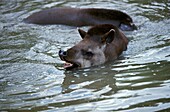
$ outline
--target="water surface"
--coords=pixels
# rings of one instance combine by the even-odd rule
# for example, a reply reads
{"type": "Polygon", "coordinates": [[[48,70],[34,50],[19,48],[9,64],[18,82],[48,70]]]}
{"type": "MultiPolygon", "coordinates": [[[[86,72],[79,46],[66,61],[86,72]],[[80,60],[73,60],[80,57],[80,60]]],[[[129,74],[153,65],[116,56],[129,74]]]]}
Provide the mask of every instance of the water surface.
{"type": "MultiPolygon", "coordinates": [[[[25,111],[38,111],[51,112],[55,111],[59,112],[68,111],[94,111],[101,112],[105,111],[128,112],[137,112],[170,111],[170,10],[170,2],[167,0],[151,0],[147,1],[141,0],[111,0],[107,1],[101,0],[81,0],[77,1],[71,0],[31,0],[1,0],[0,3],[0,111],[8,111],[12,112],[25,111]],[[100,66],[74,71],[65,71],[63,68],[63,63],[58,56],[58,52],[60,48],[67,48],[72,46],[81,40],[76,27],[57,25],[51,25],[43,26],[23,23],[22,20],[33,13],[51,7],[76,7],[85,8],[90,7],[116,9],[127,13],[134,19],[134,23],[138,26],[138,31],[124,32],[130,41],[128,46],[128,50],[117,60],[100,66]]],[[[89,27],[82,27],[86,31],[89,27]]]]}

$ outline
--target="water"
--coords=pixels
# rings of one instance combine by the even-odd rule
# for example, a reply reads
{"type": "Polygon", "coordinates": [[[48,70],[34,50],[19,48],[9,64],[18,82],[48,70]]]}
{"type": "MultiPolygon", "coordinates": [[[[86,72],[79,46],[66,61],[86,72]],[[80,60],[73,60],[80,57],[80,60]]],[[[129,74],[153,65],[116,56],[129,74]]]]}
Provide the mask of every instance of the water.
{"type": "MultiPolygon", "coordinates": [[[[128,112],[137,112],[170,111],[170,10],[170,2],[167,0],[151,0],[147,1],[139,0],[117,0],[111,1],[97,0],[82,0],[76,1],[72,0],[48,0],[34,0],[30,1],[26,0],[1,0],[0,3],[0,111],[18,112],[19,111],[34,111],[51,112],[55,111],[59,112],[68,111],[92,111],[101,112],[105,111],[128,112]],[[61,7],[79,7],[84,8],[91,7],[117,9],[126,12],[134,19],[134,23],[138,26],[138,30],[131,32],[124,32],[130,40],[127,51],[117,60],[100,66],[74,71],[65,71],[63,68],[63,62],[59,59],[58,54],[59,49],[71,47],[81,39],[76,28],[74,27],[58,25],[51,25],[43,26],[27,24],[23,23],[22,20],[34,12],[51,7],[61,7]]],[[[81,28],[87,30],[89,27],[83,27],[81,28]]]]}

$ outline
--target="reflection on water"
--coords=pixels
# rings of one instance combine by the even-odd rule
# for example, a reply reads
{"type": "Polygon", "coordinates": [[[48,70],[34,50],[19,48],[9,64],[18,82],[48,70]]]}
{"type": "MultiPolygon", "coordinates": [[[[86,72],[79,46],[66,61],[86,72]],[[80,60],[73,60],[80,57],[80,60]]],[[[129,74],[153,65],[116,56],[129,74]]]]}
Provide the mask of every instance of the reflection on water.
{"type": "MultiPolygon", "coordinates": [[[[121,111],[129,112],[136,111],[170,111],[170,72],[169,68],[170,64],[170,15],[169,11],[170,7],[168,0],[156,0],[146,1],[140,0],[102,1],[104,0],[95,1],[83,0],[79,1],[57,0],[59,1],[51,0],[47,1],[43,0],[35,0],[31,1],[23,0],[1,0],[0,5],[0,32],[1,30],[0,39],[0,111],[72,111],[121,111]],[[58,56],[58,52],[60,48],[67,48],[72,46],[76,43],[81,40],[75,27],[56,25],[41,26],[22,23],[22,19],[39,10],[51,7],[60,7],[58,6],[77,7],[98,7],[116,9],[121,10],[131,15],[139,29],[137,31],[129,32],[125,32],[130,41],[128,46],[128,50],[117,60],[100,66],[74,71],[66,71],[62,68],[63,63],[58,56]]],[[[86,31],[89,27],[83,27],[86,31]]]]}

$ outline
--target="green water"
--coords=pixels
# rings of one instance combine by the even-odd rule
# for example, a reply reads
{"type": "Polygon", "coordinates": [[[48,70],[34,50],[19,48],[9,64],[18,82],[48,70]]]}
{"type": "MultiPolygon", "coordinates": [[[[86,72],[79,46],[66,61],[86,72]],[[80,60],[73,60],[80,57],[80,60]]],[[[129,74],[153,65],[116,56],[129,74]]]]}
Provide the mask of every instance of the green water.
{"type": "MultiPolygon", "coordinates": [[[[167,0],[110,0],[106,1],[102,0],[76,0],[78,1],[70,0],[2,0],[0,2],[0,111],[19,112],[35,111],[52,112],[63,112],[67,111],[71,112],[75,112],[79,111],[84,112],[88,111],[97,112],[115,111],[118,112],[153,112],[155,111],[170,112],[170,2],[167,0]],[[90,7],[116,9],[128,13],[133,18],[134,22],[138,27],[138,31],[128,32],[124,32],[130,41],[128,47],[128,49],[118,60],[96,67],[89,68],[76,71],[65,71],[63,68],[63,63],[58,56],[58,52],[60,48],[67,48],[72,46],[81,40],[80,36],[78,34],[77,28],[68,26],[56,25],[38,26],[40,25],[27,24],[23,23],[22,20],[33,13],[50,7],[75,7],[86,8],[90,7]]],[[[82,27],[86,31],[89,27],[82,27]]]]}

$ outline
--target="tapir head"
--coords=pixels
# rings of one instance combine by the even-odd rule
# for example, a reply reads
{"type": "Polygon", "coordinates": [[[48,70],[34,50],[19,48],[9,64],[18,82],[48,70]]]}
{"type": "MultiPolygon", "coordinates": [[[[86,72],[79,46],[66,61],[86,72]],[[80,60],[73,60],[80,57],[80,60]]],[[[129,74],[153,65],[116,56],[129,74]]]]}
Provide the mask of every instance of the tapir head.
{"type": "MultiPolygon", "coordinates": [[[[112,43],[115,38],[116,33],[115,30],[116,29],[109,28],[103,29],[102,25],[97,26],[93,27],[87,32],[86,32],[80,29],[78,29],[79,33],[82,38],[82,40],[77,44],[71,48],[66,51],[64,51],[60,50],[59,53],[60,59],[67,62],[66,66],[64,67],[68,70],[75,68],[84,68],[93,66],[102,64],[106,62],[107,60],[106,56],[107,46],[108,46],[112,43]]],[[[114,48],[111,50],[114,51],[114,48]]]]}

